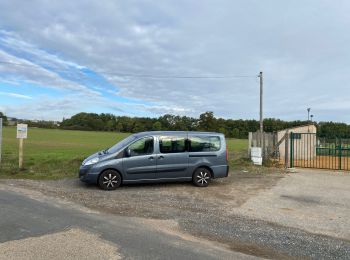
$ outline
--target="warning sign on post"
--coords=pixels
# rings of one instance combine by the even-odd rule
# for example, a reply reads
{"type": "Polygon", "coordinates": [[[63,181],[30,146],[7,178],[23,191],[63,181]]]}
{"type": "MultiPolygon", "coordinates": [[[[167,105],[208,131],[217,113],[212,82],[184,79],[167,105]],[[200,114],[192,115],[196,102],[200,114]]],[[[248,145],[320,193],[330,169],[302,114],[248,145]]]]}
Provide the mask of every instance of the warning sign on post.
{"type": "Polygon", "coordinates": [[[17,124],[17,138],[21,139],[25,139],[27,138],[27,134],[28,126],[27,124],[17,124]]]}

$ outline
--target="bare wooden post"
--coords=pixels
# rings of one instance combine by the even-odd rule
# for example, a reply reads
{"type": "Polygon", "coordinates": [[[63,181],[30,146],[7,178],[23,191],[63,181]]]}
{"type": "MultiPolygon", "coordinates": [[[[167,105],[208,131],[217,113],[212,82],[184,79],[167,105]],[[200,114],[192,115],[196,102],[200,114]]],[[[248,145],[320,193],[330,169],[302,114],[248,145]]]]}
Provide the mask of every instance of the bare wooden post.
{"type": "Polygon", "coordinates": [[[20,138],[19,141],[19,168],[22,169],[23,167],[23,138],[20,138]]]}
{"type": "Polygon", "coordinates": [[[23,139],[26,139],[27,137],[27,131],[28,127],[27,124],[17,124],[17,137],[19,140],[19,168],[22,169],[23,167],[23,139]]]}
{"type": "Polygon", "coordinates": [[[289,131],[286,131],[285,136],[285,168],[289,168],[289,131]]]}
{"type": "Polygon", "coordinates": [[[253,133],[251,132],[249,132],[248,141],[248,158],[250,158],[251,153],[250,149],[251,151],[252,143],[253,133]]]}
{"type": "Polygon", "coordinates": [[[258,147],[259,145],[258,137],[257,132],[253,132],[253,145],[254,147],[258,147]]]}
{"type": "Polygon", "coordinates": [[[262,156],[263,160],[266,159],[266,136],[265,132],[262,132],[262,156]]]}

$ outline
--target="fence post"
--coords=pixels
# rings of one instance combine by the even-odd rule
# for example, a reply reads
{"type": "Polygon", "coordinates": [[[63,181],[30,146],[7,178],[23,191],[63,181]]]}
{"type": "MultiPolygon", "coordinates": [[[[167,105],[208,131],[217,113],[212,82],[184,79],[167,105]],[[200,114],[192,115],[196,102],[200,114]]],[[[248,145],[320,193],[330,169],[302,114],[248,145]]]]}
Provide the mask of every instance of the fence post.
{"type": "Polygon", "coordinates": [[[266,148],[265,143],[265,139],[266,137],[265,132],[262,132],[262,158],[264,162],[266,154],[265,150],[266,148]]]}
{"type": "Polygon", "coordinates": [[[287,130],[285,134],[285,141],[284,139],[285,145],[285,168],[288,168],[289,166],[289,131],[287,130]]]}

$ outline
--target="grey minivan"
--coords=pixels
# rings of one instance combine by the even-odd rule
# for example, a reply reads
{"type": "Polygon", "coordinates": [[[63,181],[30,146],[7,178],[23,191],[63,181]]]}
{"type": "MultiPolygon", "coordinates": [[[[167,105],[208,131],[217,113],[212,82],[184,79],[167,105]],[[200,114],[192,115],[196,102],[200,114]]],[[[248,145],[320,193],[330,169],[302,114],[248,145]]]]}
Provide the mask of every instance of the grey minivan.
{"type": "Polygon", "coordinates": [[[84,182],[98,184],[102,189],[109,190],[113,190],[117,188],[122,184],[153,182],[186,181],[192,181],[194,185],[201,187],[207,187],[211,178],[218,178],[227,177],[229,172],[227,148],[224,135],[220,133],[208,132],[157,131],[143,132],[131,135],[108,149],[95,153],[84,160],[80,168],[79,175],[80,180],[84,182]]]}

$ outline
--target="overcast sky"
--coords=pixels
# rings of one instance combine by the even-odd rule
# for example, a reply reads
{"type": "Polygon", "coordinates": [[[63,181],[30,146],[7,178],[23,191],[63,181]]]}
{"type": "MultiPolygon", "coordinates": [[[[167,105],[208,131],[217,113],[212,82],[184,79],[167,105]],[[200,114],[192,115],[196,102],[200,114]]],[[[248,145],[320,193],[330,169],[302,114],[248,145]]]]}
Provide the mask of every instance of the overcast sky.
{"type": "Polygon", "coordinates": [[[104,1],[100,0],[80,1],[65,0],[55,1],[34,1],[0,0],[0,110],[11,116],[20,118],[61,120],[81,111],[136,116],[157,116],[167,113],[194,116],[206,111],[213,111],[216,116],[226,118],[259,119],[259,82],[257,76],[260,70],[264,72],[264,116],[290,120],[305,120],[307,116],[306,108],[310,106],[317,121],[341,121],[350,123],[350,1],[297,0],[293,1],[263,0],[221,1],[216,0],[186,1],[104,1]],[[188,76],[230,76],[222,79],[176,78],[188,76]]]}

